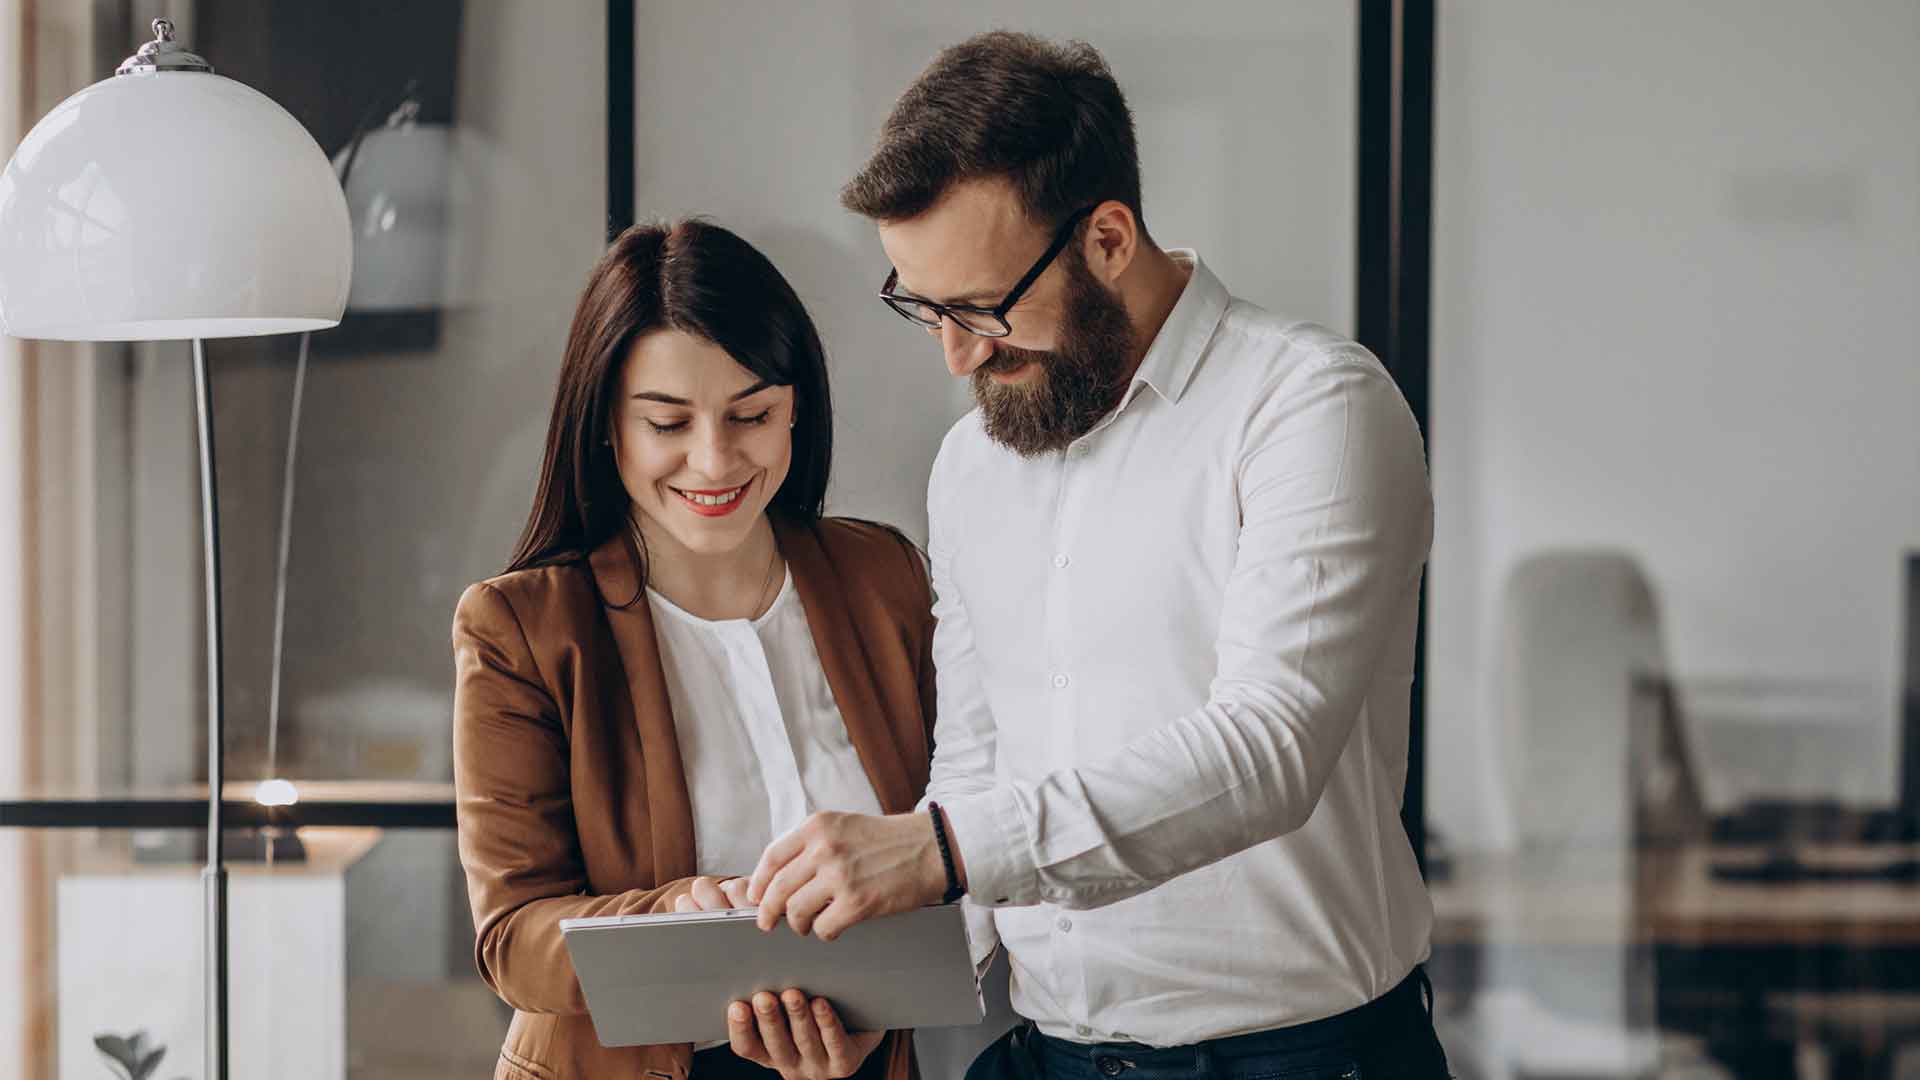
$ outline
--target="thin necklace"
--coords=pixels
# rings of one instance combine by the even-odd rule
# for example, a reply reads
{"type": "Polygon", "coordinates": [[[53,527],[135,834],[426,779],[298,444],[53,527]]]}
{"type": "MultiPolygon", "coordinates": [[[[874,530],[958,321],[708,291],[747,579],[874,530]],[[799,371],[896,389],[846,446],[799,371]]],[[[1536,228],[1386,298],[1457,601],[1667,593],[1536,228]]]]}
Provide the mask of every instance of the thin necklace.
{"type": "Polygon", "coordinates": [[[773,578],[773,572],[778,556],[777,542],[773,542],[771,546],[768,567],[764,577],[762,588],[756,599],[756,604],[753,610],[753,617],[757,617],[766,610],[762,605],[773,578]]]}

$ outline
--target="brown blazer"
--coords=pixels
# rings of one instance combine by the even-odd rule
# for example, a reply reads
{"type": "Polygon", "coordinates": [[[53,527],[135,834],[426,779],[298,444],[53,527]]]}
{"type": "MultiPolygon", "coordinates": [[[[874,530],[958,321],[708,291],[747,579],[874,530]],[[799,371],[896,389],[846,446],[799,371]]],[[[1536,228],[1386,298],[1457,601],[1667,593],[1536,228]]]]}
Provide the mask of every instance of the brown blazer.
{"type": "MultiPolygon", "coordinates": [[[[459,602],[452,630],[456,669],[454,748],[458,838],[477,933],[476,960],[483,979],[516,1010],[496,1067],[495,1078],[688,1080],[691,1044],[603,1048],[595,1034],[557,924],[564,918],[670,911],[695,872],[691,806],[648,604],[636,597],[636,575],[622,543],[615,539],[581,564],[523,570],[470,586],[459,602]]],[[[886,813],[911,811],[927,784],[934,715],[931,594],[923,562],[911,545],[891,529],[829,518],[814,525],[776,524],[776,537],[792,573],[825,673],[855,749],[886,813]]],[[[895,1032],[873,1052],[888,1057],[887,1080],[918,1080],[909,1032],[895,1032]]]]}

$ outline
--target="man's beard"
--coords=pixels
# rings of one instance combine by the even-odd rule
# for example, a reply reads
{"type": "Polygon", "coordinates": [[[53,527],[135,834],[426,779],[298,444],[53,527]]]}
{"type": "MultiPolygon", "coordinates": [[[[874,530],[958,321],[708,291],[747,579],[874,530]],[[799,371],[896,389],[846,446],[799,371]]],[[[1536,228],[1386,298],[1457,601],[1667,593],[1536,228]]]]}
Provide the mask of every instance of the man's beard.
{"type": "Polygon", "coordinates": [[[1061,450],[1088,431],[1116,406],[1127,387],[1126,373],[1133,351],[1135,332],[1123,303],[1096,280],[1077,251],[1065,253],[1069,273],[1065,299],[1065,318],[1057,347],[1050,351],[1023,350],[995,342],[993,356],[972,374],[971,385],[989,437],[1026,458],[1061,450]],[[989,379],[991,373],[1010,373],[1031,361],[1039,369],[1023,383],[1004,385],[989,379]]]}

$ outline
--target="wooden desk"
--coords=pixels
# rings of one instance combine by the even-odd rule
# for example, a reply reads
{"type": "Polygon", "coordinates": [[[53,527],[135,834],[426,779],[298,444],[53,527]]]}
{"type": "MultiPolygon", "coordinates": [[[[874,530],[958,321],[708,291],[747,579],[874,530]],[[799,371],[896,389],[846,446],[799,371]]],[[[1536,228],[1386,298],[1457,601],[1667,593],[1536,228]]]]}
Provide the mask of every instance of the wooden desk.
{"type": "MultiPolygon", "coordinates": [[[[1478,944],[1777,948],[1781,947],[1920,948],[1920,884],[1868,881],[1749,882],[1714,878],[1711,866],[1761,863],[1770,852],[1762,847],[1701,847],[1641,852],[1635,861],[1608,852],[1543,857],[1472,855],[1455,858],[1447,880],[1429,885],[1436,912],[1435,945],[1470,946],[1478,944]]],[[[1803,849],[1795,853],[1810,866],[1859,866],[1920,857],[1920,845],[1855,847],[1835,845],[1803,849]]]]}
{"type": "MultiPolygon", "coordinates": [[[[1761,882],[1715,879],[1709,872],[1711,865],[1761,864],[1769,853],[1759,848],[1694,848],[1653,855],[1647,858],[1644,908],[1648,923],[1647,936],[1657,944],[1700,947],[1797,945],[1863,949],[1920,947],[1920,883],[1864,880],[1836,881],[1761,882]]],[[[1862,868],[1920,856],[1920,845],[1856,847],[1835,845],[1797,850],[1799,861],[1817,867],[1862,868]]]]}
{"type": "MultiPolygon", "coordinates": [[[[1828,1044],[1840,1075],[1864,1075],[1892,1060],[1893,1004],[1920,992],[1920,884],[1869,880],[1743,881],[1714,877],[1713,866],[1762,864],[1771,853],[1762,847],[1700,846],[1627,853],[1600,851],[1527,857],[1471,855],[1454,859],[1447,880],[1429,885],[1436,912],[1433,965],[1436,981],[1448,990],[1474,991],[1490,954],[1525,954],[1520,968],[1546,966],[1581,971],[1614,963],[1624,950],[1643,950],[1646,987],[1632,993],[1651,993],[1651,1021],[1661,1029],[1691,1032],[1704,1038],[1710,1053],[1734,1068],[1761,1071],[1792,1058],[1791,1042],[1812,1039],[1828,1044]]],[[[1920,845],[1820,846],[1795,850],[1798,861],[1813,866],[1868,866],[1920,856],[1920,845]]]]}

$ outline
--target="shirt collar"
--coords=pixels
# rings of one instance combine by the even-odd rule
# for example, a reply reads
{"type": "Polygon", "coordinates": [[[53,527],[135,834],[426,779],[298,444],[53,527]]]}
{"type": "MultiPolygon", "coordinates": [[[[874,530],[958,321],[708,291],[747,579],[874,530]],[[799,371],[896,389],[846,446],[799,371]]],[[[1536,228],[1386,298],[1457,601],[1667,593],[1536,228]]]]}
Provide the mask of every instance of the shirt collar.
{"type": "Polygon", "coordinates": [[[1169,249],[1167,254],[1192,272],[1178,300],[1152,342],[1133,378],[1133,382],[1146,384],[1172,405],[1178,403],[1230,301],[1227,290],[1193,249],[1169,249]]]}

